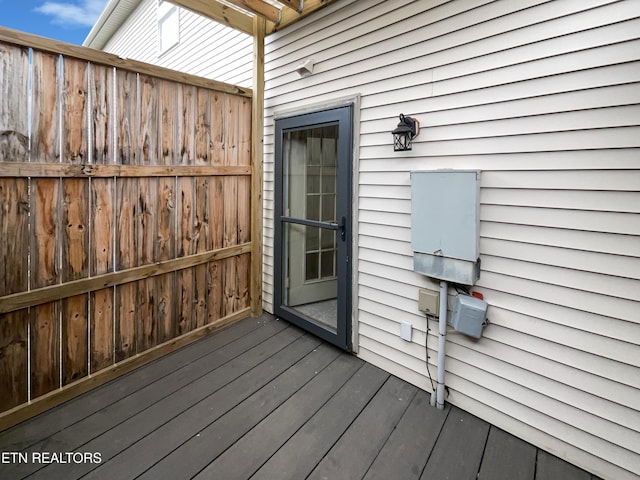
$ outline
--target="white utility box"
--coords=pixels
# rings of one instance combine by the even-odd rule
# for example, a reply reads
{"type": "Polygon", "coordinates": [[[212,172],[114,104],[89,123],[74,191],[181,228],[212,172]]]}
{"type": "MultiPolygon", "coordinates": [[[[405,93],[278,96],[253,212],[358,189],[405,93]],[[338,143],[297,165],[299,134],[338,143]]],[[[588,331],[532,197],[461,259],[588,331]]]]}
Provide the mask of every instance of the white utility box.
{"type": "Polygon", "coordinates": [[[433,278],[466,285],[473,285],[479,277],[479,215],[480,171],[472,170],[436,170],[432,171],[411,171],[411,241],[414,254],[414,271],[433,278]]]}
{"type": "Polygon", "coordinates": [[[455,298],[452,316],[450,324],[456,331],[475,338],[481,338],[483,329],[486,324],[487,303],[483,300],[472,296],[459,294],[455,298]]]}

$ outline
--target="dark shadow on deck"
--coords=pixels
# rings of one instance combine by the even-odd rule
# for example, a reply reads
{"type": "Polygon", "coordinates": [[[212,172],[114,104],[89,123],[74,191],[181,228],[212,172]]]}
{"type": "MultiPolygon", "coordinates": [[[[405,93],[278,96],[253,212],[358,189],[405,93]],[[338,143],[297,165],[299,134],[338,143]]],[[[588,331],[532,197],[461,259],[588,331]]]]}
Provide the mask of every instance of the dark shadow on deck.
{"type": "Polygon", "coordinates": [[[429,395],[415,387],[325,343],[286,323],[265,315],[259,319],[246,319],[0,434],[0,451],[26,453],[27,463],[0,464],[0,478],[5,479],[171,479],[349,479],[374,479],[529,480],[594,480],[591,475],[512,436],[453,406],[440,411],[429,406],[429,395]],[[45,463],[32,453],[52,453],[80,452],[99,453],[101,462],[63,463],[45,463]]]}

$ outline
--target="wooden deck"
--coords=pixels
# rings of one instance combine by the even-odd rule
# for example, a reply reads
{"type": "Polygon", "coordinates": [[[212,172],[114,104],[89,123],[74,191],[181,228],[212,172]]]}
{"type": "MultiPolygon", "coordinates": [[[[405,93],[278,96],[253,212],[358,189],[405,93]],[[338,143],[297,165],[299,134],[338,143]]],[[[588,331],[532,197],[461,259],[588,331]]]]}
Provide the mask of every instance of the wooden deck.
{"type": "Polygon", "coordinates": [[[321,341],[284,322],[265,315],[259,319],[246,319],[0,434],[0,479],[186,479],[386,479],[593,480],[592,475],[520,440],[453,406],[440,411],[429,406],[429,394],[321,341]],[[88,457],[68,455],[73,452],[88,453],[88,457]]]}

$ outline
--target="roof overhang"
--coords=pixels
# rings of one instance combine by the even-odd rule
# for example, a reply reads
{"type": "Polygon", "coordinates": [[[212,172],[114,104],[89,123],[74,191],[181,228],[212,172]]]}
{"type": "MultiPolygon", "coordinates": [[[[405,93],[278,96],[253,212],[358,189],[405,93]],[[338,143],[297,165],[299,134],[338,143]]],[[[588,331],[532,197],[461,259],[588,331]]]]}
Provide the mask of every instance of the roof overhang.
{"type": "MultiPolygon", "coordinates": [[[[266,23],[265,34],[270,34],[294,23],[312,13],[337,0],[168,0],[175,4],[220,23],[250,35],[254,35],[254,19],[264,19],[266,23]]],[[[139,5],[142,0],[109,0],[102,13],[82,45],[101,50],[139,5]]]]}
{"type": "Polygon", "coordinates": [[[317,10],[337,0],[170,0],[171,2],[245,33],[253,36],[253,17],[263,18],[266,22],[266,34],[272,33],[294,23],[317,10]]]}

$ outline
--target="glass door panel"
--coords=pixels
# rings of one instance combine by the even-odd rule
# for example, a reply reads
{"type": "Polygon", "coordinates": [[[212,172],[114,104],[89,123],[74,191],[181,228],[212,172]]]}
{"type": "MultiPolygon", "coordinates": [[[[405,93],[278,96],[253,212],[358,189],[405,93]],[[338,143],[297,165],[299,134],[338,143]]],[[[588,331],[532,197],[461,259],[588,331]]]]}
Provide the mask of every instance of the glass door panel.
{"type": "Polygon", "coordinates": [[[285,132],[283,142],[283,185],[285,194],[284,211],[285,219],[283,245],[285,251],[283,284],[283,304],[296,310],[329,328],[336,330],[337,298],[337,283],[336,198],[338,125],[285,132]]]}

